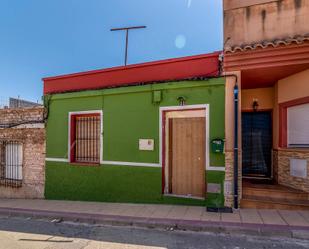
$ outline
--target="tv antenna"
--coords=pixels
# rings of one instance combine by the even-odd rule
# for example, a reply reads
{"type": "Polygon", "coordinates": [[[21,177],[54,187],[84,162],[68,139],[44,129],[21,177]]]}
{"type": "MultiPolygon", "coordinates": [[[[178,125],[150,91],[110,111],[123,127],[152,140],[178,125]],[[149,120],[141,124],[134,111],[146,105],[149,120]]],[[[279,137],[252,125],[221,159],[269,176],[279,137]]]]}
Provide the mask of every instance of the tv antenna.
{"type": "Polygon", "coordinates": [[[125,59],[124,61],[126,67],[127,64],[128,56],[128,52],[129,36],[129,30],[135,29],[139,29],[146,28],[146,26],[133,26],[129,27],[115,28],[110,29],[110,31],[125,31],[126,33],[126,38],[125,55],[125,59]]]}

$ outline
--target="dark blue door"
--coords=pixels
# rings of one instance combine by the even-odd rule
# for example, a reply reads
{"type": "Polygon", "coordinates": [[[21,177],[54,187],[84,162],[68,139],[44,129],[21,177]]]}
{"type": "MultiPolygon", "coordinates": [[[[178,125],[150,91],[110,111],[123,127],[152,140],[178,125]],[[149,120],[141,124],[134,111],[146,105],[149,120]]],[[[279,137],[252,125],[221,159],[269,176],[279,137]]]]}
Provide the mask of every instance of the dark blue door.
{"type": "Polygon", "coordinates": [[[243,176],[260,177],[271,177],[271,165],[272,135],[272,123],[271,112],[243,112],[242,115],[242,170],[243,176]]]}

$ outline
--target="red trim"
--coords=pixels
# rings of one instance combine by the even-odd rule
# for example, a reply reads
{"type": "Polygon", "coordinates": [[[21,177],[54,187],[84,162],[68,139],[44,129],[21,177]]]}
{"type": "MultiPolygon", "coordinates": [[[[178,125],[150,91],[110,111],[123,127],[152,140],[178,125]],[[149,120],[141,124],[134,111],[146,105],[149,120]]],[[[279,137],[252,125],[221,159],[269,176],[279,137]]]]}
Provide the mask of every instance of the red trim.
{"type": "Polygon", "coordinates": [[[308,69],[309,65],[309,42],[301,44],[292,44],[284,46],[261,48],[250,50],[239,51],[232,53],[226,51],[224,55],[224,71],[226,72],[241,71],[241,85],[242,89],[248,89],[274,86],[278,80],[285,78],[289,76],[308,69]]]}
{"type": "Polygon", "coordinates": [[[87,113],[85,114],[72,114],[72,116],[79,117],[93,117],[100,116],[100,113],[87,113]]]}
{"type": "Polygon", "coordinates": [[[61,92],[76,91],[94,89],[100,89],[110,87],[123,86],[141,83],[172,80],[177,80],[194,77],[214,77],[219,75],[219,54],[222,52],[213,52],[215,53],[178,58],[138,64],[91,71],[54,77],[43,78],[44,84],[44,94],[49,94],[61,92]]]}
{"type": "Polygon", "coordinates": [[[100,163],[86,163],[74,162],[70,162],[70,165],[75,166],[80,166],[84,167],[85,166],[96,167],[100,166],[100,163]]]}
{"type": "Polygon", "coordinates": [[[92,165],[96,165],[98,164],[90,163],[82,163],[76,162],[75,157],[75,146],[76,128],[76,118],[79,117],[93,117],[100,116],[100,114],[98,113],[89,113],[85,114],[72,114],[70,118],[71,118],[70,123],[70,163],[72,164],[87,165],[91,166],[92,165]]]}
{"type": "Polygon", "coordinates": [[[287,148],[287,109],[290,107],[305,104],[309,103],[309,96],[307,97],[301,98],[289,101],[282,103],[279,104],[279,146],[283,148],[287,148]]]}
{"type": "Polygon", "coordinates": [[[165,140],[167,139],[165,137],[166,133],[166,129],[165,125],[166,121],[166,111],[163,111],[162,120],[161,119],[162,125],[162,194],[164,194],[165,184],[165,169],[166,153],[165,155],[166,144],[165,140]]]}
{"type": "Polygon", "coordinates": [[[71,115],[70,130],[70,163],[75,162],[75,142],[76,126],[76,115],[71,115]]]}

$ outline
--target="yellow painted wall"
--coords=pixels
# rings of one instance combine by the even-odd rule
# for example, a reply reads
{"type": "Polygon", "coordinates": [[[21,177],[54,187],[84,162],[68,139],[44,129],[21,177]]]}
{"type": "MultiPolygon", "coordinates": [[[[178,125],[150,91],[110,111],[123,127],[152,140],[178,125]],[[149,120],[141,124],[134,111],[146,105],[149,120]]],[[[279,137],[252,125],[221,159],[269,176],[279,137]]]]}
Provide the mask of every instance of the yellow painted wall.
{"type": "Polygon", "coordinates": [[[293,75],[278,81],[278,103],[281,103],[289,101],[296,99],[305,97],[309,96],[309,69],[293,75]]]}
{"type": "Polygon", "coordinates": [[[242,90],[242,110],[252,110],[252,104],[254,99],[257,99],[259,105],[258,109],[264,109],[262,110],[269,109],[273,109],[274,105],[274,89],[275,88],[272,87],[268,88],[262,88],[250,89],[242,90]]]}

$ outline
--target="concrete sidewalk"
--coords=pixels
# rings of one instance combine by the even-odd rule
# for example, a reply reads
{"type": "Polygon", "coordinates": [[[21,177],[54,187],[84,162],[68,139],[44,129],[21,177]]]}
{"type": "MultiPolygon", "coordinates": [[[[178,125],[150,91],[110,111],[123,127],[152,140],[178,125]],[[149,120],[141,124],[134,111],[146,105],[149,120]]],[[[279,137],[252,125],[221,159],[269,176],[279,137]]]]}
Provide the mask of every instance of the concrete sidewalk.
{"type": "Polygon", "coordinates": [[[309,239],[309,211],[264,210],[246,209],[235,210],[233,214],[221,213],[207,213],[205,207],[167,205],[133,204],[107,203],[68,201],[38,200],[8,199],[0,199],[0,214],[5,215],[60,219],[74,221],[118,225],[130,225],[148,227],[154,227],[200,231],[230,232],[247,233],[258,235],[267,235],[295,237],[309,239]]]}

